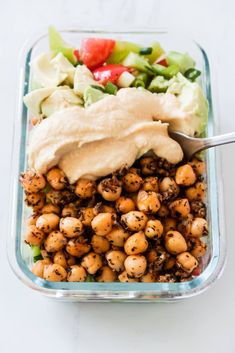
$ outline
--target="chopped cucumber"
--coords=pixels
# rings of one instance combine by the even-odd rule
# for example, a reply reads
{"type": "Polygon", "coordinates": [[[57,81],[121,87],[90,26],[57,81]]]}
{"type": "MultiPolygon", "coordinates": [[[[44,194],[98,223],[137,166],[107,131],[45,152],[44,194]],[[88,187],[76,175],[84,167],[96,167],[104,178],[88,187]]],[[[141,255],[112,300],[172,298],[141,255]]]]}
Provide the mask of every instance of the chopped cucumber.
{"type": "Polygon", "coordinates": [[[160,75],[165,77],[165,78],[169,79],[176,75],[179,71],[179,66],[175,64],[169,65],[171,66],[166,67],[162,65],[157,64],[153,64],[152,67],[156,75],[160,75]]]}
{"type": "Polygon", "coordinates": [[[61,53],[74,65],[75,65],[77,61],[75,54],[74,56],[74,51],[75,49],[69,46],[62,38],[60,34],[54,27],[50,26],[48,32],[49,30],[49,41],[50,49],[53,53],[55,55],[59,54],[57,53],[61,53]]]}
{"type": "Polygon", "coordinates": [[[128,55],[124,60],[122,64],[127,67],[130,67],[138,70],[144,72],[148,73],[153,74],[153,70],[151,66],[147,60],[139,55],[135,53],[132,52],[128,54],[128,55]]]}
{"type": "Polygon", "coordinates": [[[145,58],[147,58],[149,62],[150,63],[154,63],[161,55],[165,53],[163,49],[158,42],[154,42],[154,44],[153,42],[151,46],[152,50],[152,53],[148,55],[145,56],[145,58]]]}
{"type": "Polygon", "coordinates": [[[148,75],[145,73],[141,73],[137,75],[135,80],[132,85],[132,86],[137,87],[141,87],[145,88],[148,80],[148,75]]]}
{"type": "Polygon", "coordinates": [[[114,48],[112,52],[107,61],[107,63],[111,63],[115,64],[117,63],[121,63],[124,59],[130,52],[139,53],[139,51],[141,47],[138,45],[134,43],[123,41],[116,41],[114,48]]]}
{"type": "Polygon", "coordinates": [[[174,51],[172,51],[168,53],[166,57],[166,62],[167,60],[168,65],[174,65],[174,64],[178,65],[179,69],[180,72],[184,74],[187,70],[194,67],[195,65],[195,63],[193,59],[186,53],[181,53],[174,51]]]}
{"type": "Polygon", "coordinates": [[[88,86],[90,87],[87,87],[84,93],[84,97],[85,107],[86,107],[102,99],[106,96],[108,96],[108,94],[104,93],[98,89],[92,88],[94,87],[88,86]]]}
{"type": "Polygon", "coordinates": [[[126,71],[122,73],[119,77],[117,81],[117,86],[121,88],[126,88],[131,86],[131,85],[135,80],[135,76],[130,73],[127,71],[126,71]]]}
{"type": "Polygon", "coordinates": [[[169,86],[169,81],[167,80],[162,76],[156,76],[151,82],[148,88],[151,92],[161,93],[165,93],[167,89],[169,86]]]}

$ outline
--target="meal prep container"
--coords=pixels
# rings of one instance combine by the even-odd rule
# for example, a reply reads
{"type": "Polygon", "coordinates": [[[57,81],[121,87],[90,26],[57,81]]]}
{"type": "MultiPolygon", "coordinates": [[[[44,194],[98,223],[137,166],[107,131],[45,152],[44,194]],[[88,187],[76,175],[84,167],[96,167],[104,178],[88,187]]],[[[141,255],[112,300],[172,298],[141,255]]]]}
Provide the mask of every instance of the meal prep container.
{"type": "MultiPolygon", "coordinates": [[[[25,221],[30,212],[24,203],[24,194],[19,182],[19,176],[27,167],[26,149],[29,130],[29,119],[27,110],[23,103],[22,96],[28,92],[31,80],[30,61],[40,53],[49,51],[47,35],[42,35],[32,43],[28,44],[22,53],[19,70],[18,100],[15,121],[15,127],[12,169],[11,211],[9,219],[8,250],[9,261],[14,272],[21,281],[31,288],[49,297],[66,301],[100,301],[171,302],[191,297],[207,289],[218,277],[224,264],[225,254],[225,248],[223,218],[223,204],[221,180],[218,176],[220,171],[218,152],[212,149],[206,153],[207,167],[207,214],[209,226],[209,235],[204,239],[208,246],[207,254],[202,263],[204,270],[202,274],[187,282],[175,283],[122,283],[118,282],[110,283],[82,282],[49,282],[35,276],[30,270],[32,263],[31,249],[24,242],[25,221]]],[[[153,41],[158,41],[166,51],[171,50],[187,52],[195,59],[198,69],[202,71],[201,84],[209,104],[209,117],[207,135],[212,137],[217,131],[215,117],[213,110],[209,64],[206,53],[197,43],[181,36],[162,31],[139,31],[119,32],[76,30],[63,30],[62,34],[66,41],[79,48],[82,39],[88,37],[98,37],[118,39],[140,43],[144,46],[149,46],[153,41]]]]}

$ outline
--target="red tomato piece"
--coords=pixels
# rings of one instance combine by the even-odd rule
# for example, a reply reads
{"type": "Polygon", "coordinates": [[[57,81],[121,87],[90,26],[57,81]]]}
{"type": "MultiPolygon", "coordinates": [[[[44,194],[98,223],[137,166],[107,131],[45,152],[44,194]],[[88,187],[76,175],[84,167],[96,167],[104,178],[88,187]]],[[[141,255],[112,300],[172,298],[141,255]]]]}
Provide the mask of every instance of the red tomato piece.
{"type": "Polygon", "coordinates": [[[126,67],[120,64],[109,64],[111,65],[107,65],[100,67],[93,71],[94,78],[102,84],[106,84],[108,81],[114,83],[115,83],[121,74],[126,71],[128,71],[130,70],[126,67]]]}
{"type": "Polygon", "coordinates": [[[156,64],[162,65],[163,66],[168,67],[168,65],[166,59],[166,55],[164,54],[162,55],[156,60],[156,64]]]}
{"type": "Polygon", "coordinates": [[[94,69],[102,65],[107,59],[111,53],[114,47],[115,43],[115,41],[111,39],[92,38],[88,38],[83,40],[81,45],[80,54],[80,60],[82,60],[85,65],[90,69],[94,69]]]}

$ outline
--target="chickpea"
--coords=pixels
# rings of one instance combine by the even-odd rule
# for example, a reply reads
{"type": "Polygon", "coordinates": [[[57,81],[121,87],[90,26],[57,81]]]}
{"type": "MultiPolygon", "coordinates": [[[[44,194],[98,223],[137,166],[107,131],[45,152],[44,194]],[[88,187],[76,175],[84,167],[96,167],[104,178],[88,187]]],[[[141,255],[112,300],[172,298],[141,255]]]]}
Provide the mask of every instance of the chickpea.
{"type": "Polygon", "coordinates": [[[146,270],[147,266],[147,262],[145,256],[141,255],[129,255],[125,260],[124,264],[127,275],[132,276],[130,277],[138,278],[143,276],[146,270]]]}
{"type": "Polygon", "coordinates": [[[67,244],[67,240],[64,236],[60,231],[57,230],[50,233],[49,234],[46,239],[44,243],[44,244],[46,251],[51,252],[56,252],[63,249],[66,245],[67,244]]]}
{"type": "Polygon", "coordinates": [[[59,222],[59,216],[53,213],[49,213],[47,214],[40,215],[36,222],[36,224],[37,228],[45,232],[45,233],[49,233],[52,231],[57,229],[59,222]]]}
{"type": "Polygon", "coordinates": [[[117,277],[116,273],[108,266],[104,266],[99,269],[99,274],[96,278],[98,282],[112,282],[116,281],[117,277]]]}
{"type": "Polygon", "coordinates": [[[179,268],[184,270],[185,272],[190,273],[198,266],[198,262],[196,258],[188,252],[182,252],[181,254],[177,255],[176,259],[176,263],[179,268]]]}
{"type": "Polygon", "coordinates": [[[27,244],[34,245],[40,245],[42,242],[45,236],[44,232],[36,227],[35,225],[31,225],[27,227],[25,235],[25,241],[27,244]]]}
{"type": "Polygon", "coordinates": [[[129,234],[123,227],[118,224],[114,225],[111,231],[106,236],[106,237],[111,244],[118,247],[123,247],[124,245],[124,243],[129,236],[129,234]]]}
{"type": "Polygon", "coordinates": [[[46,181],[43,175],[37,174],[33,171],[31,170],[29,170],[21,174],[20,179],[21,184],[24,189],[27,193],[37,193],[43,189],[44,189],[46,185],[46,181]]]}
{"type": "Polygon", "coordinates": [[[140,231],[130,236],[126,241],[124,245],[124,249],[127,255],[135,255],[146,251],[148,247],[148,243],[146,239],[145,235],[143,231],[140,231]]]}
{"type": "Polygon", "coordinates": [[[70,203],[76,199],[76,196],[72,191],[68,190],[64,190],[60,191],[56,190],[52,190],[52,191],[47,192],[46,196],[47,200],[53,204],[53,205],[62,206],[62,207],[70,203]]]}
{"type": "Polygon", "coordinates": [[[169,217],[165,219],[163,224],[164,232],[165,233],[166,233],[171,230],[176,230],[177,228],[177,224],[176,219],[169,217]]]}
{"type": "Polygon", "coordinates": [[[199,239],[195,239],[194,245],[192,251],[191,249],[191,253],[195,258],[199,258],[204,256],[206,252],[207,247],[206,244],[199,239]]]}
{"type": "Polygon", "coordinates": [[[109,242],[105,237],[101,236],[95,234],[95,235],[92,236],[91,244],[93,249],[96,253],[100,254],[104,253],[108,251],[110,247],[110,243],[109,242]]]}
{"type": "Polygon", "coordinates": [[[100,213],[96,216],[95,216],[91,222],[91,225],[94,232],[98,235],[104,236],[110,232],[112,228],[115,218],[113,214],[111,213],[100,213]]]}
{"type": "Polygon", "coordinates": [[[178,185],[187,186],[193,185],[196,181],[197,178],[195,173],[191,165],[190,164],[186,164],[177,168],[175,178],[175,180],[178,185]]]}
{"type": "Polygon", "coordinates": [[[192,221],[191,228],[191,235],[192,237],[196,237],[200,238],[201,236],[209,234],[208,233],[208,226],[207,221],[203,218],[197,217],[192,221]]]}
{"type": "Polygon", "coordinates": [[[47,204],[41,209],[41,213],[44,214],[53,213],[58,214],[60,213],[60,209],[59,206],[58,206],[51,204],[47,204]]]}
{"type": "Polygon", "coordinates": [[[146,225],[145,230],[145,235],[149,238],[151,238],[156,239],[161,237],[163,232],[163,227],[162,223],[158,220],[154,219],[156,220],[149,220],[146,225]]]}
{"type": "Polygon", "coordinates": [[[142,178],[136,173],[132,172],[128,172],[127,174],[123,176],[122,180],[123,184],[123,187],[126,192],[131,192],[129,193],[135,192],[139,190],[143,182],[142,178]]]}
{"type": "Polygon", "coordinates": [[[155,159],[151,157],[143,157],[142,159],[141,157],[140,163],[142,174],[147,175],[152,175],[156,172],[157,168],[157,163],[155,159]]]}
{"type": "Polygon", "coordinates": [[[76,258],[70,254],[69,253],[65,253],[66,257],[67,263],[68,266],[72,266],[76,264],[76,258]]]}
{"type": "Polygon", "coordinates": [[[150,271],[156,273],[160,271],[161,271],[166,260],[168,259],[169,255],[163,247],[159,245],[157,245],[155,250],[156,252],[156,257],[154,261],[152,262],[151,267],[150,265],[152,271],[150,271]]]}
{"type": "Polygon", "coordinates": [[[188,163],[192,166],[192,167],[195,172],[198,176],[203,176],[201,175],[205,174],[205,162],[199,160],[195,158],[193,160],[188,163]]]}
{"type": "Polygon", "coordinates": [[[36,222],[39,216],[39,214],[35,213],[34,213],[30,215],[27,220],[27,224],[28,226],[32,225],[36,225],[36,222]]]}
{"type": "Polygon", "coordinates": [[[96,185],[94,181],[88,179],[82,178],[78,180],[76,184],[75,191],[76,195],[77,195],[81,198],[89,198],[93,196],[95,194],[96,190],[96,185]]]}
{"type": "Polygon", "coordinates": [[[91,247],[90,245],[86,243],[84,238],[80,236],[81,237],[79,237],[75,239],[70,239],[66,247],[66,251],[71,255],[76,257],[80,257],[89,252],[91,247]]]}
{"type": "Polygon", "coordinates": [[[26,196],[25,201],[27,205],[33,207],[34,212],[40,211],[44,205],[45,203],[45,194],[41,192],[39,193],[27,193],[26,196]]]}
{"type": "Polygon", "coordinates": [[[47,180],[51,187],[55,189],[56,190],[61,190],[65,188],[68,182],[66,177],[64,173],[61,169],[54,167],[47,173],[47,180]]]}
{"type": "Polygon", "coordinates": [[[162,203],[157,213],[159,217],[165,218],[166,217],[169,215],[169,210],[167,206],[163,204],[162,203]]]}
{"type": "Polygon", "coordinates": [[[197,182],[195,185],[185,190],[186,196],[190,202],[195,201],[204,201],[205,197],[205,184],[202,182],[197,182]]]}
{"type": "Polygon", "coordinates": [[[144,212],[147,213],[155,213],[159,210],[161,203],[160,205],[159,197],[157,193],[152,191],[147,192],[143,190],[140,190],[138,194],[137,201],[137,206],[139,210],[144,212]]]}
{"type": "Polygon", "coordinates": [[[187,217],[190,212],[190,205],[188,199],[184,198],[180,199],[178,199],[170,203],[169,207],[172,217],[187,217]]]}
{"type": "Polygon", "coordinates": [[[204,203],[200,201],[192,201],[190,204],[192,212],[195,215],[193,216],[204,218],[206,217],[206,208],[204,203]]]}
{"type": "Polygon", "coordinates": [[[67,269],[68,274],[67,275],[67,281],[70,282],[83,282],[85,281],[87,276],[86,271],[81,265],[73,265],[67,269]]]}
{"type": "Polygon", "coordinates": [[[143,182],[142,189],[145,191],[153,191],[157,193],[159,191],[158,182],[158,178],[154,176],[148,176],[150,177],[146,177],[143,182]]]}
{"type": "Polygon", "coordinates": [[[43,277],[45,280],[54,282],[58,282],[65,281],[67,277],[67,273],[65,269],[61,266],[57,264],[50,264],[44,266],[43,277]]]}
{"type": "Polygon", "coordinates": [[[78,219],[73,217],[64,217],[66,218],[61,218],[59,228],[60,226],[60,230],[66,237],[71,238],[76,237],[80,235],[83,229],[83,225],[81,221],[81,220],[78,219]]]}
{"type": "Polygon", "coordinates": [[[34,275],[38,277],[43,278],[43,276],[44,266],[49,264],[51,263],[50,259],[46,258],[48,259],[39,260],[34,263],[31,270],[34,275]]]}
{"type": "Polygon", "coordinates": [[[140,278],[140,282],[151,283],[151,282],[155,282],[155,276],[151,273],[149,272],[147,273],[140,278]]]}
{"type": "Polygon", "coordinates": [[[120,197],[122,190],[122,189],[121,185],[119,181],[116,177],[111,177],[113,178],[109,178],[103,179],[98,185],[97,191],[98,189],[98,191],[106,201],[115,201],[120,197]]]}
{"type": "Polygon", "coordinates": [[[62,209],[62,211],[61,216],[64,217],[72,217],[76,218],[78,213],[77,210],[76,206],[72,203],[71,203],[67,205],[62,209]]]}
{"type": "Polygon", "coordinates": [[[122,196],[117,199],[115,204],[116,206],[117,211],[121,213],[127,213],[135,210],[135,205],[134,201],[130,198],[123,196],[122,196]]]}
{"type": "Polygon", "coordinates": [[[91,207],[87,207],[85,208],[81,208],[79,211],[79,218],[84,226],[91,226],[91,223],[93,219],[95,216],[94,209],[91,207]]]}
{"type": "Polygon", "coordinates": [[[132,231],[139,231],[144,229],[146,225],[148,219],[146,215],[142,212],[138,211],[131,211],[121,216],[121,221],[123,225],[127,228],[132,231]]]}
{"type": "Polygon", "coordinates": [[[116,250],[109,250],[111,251],[107,252],[105,256],[109,266],[113,271],[119,272],[124,270],[124,262],[126,258],[126,254],[122,251],[116,250]]]}
{"type": "Polygon", "coordinates": [[[177,230],[185,237],[188,237],[190,234],[192,225],[193,217],[193,216],[190,212],[187,217],[183,218],[178,224],[177,226],[177,230]]]}
{"type": "Polygon", "coordinates": [[[157,258],[157,253],[156,249],[151,249],[147,252],[146,257],[149,263],[151,263],[155,262],[155,261],[157,258]]]}
{"type": "Polygon", "coordinates": [[[63,250],[61,250],[57,251],[54,255],[53,260],[54,263],[59,265],[65,268],[66,269],[68,265],[67,262],[67,260],[65,254],[63,250]]]}
{"type": "Polygon", "coordinates": [[[139,280],[135,278],[129,277],[126,271],[123,271],[118,277],[119,281],[122,282],[138,282],[139,280]]]}
{"type": "Polygon", "coordinates": [[[179,187],[176,183],[174,179],[170,177],[165,177],[160,181],[159,186],[159,190],[162,196],[163,200],[167,201],[169,200],[177,197],[179,193],[179,187]]]}
{"type": "Polygon", "coordinates": [[[174,255],[178,254],[187,250],[187,244],[182,234],[177,231],[168,231],[166,235],[164,240],[165,242],[165,246],[167,250],[169,253],[174,255]]]}
{"type": "Polygon", "coordinates": [[[96,252],[90,252],[90,253],[84,256],[81,262],[81,265],[86,269],[88,273],[93,275],[94,274],[101,268],[103,264],[102,263],[102,259],[100,255],[95,253],[96,252]]]}
{"type": "Polygon", "coordinates": [[[97,203],[93,208],[94,214],[97,215],[100,213],[112,213],[116,214],[116,210],[113,206],[109,204],[109,205],[104,204],[101,202],[97,203]]]}
{"type": "Polygon", "coordinates": [[[176,261],[174,257],[171,257],[167,259],[164,265],[164,270],[171,270],[175,265],[176,261]]]}
{"type": "Polygon", "coordinates": [[[172,274],[164,274],[166,275],[161,275],[157,278],[157,282],[162,283],[172,283],[176,282],[176,277],[172,274]]]}

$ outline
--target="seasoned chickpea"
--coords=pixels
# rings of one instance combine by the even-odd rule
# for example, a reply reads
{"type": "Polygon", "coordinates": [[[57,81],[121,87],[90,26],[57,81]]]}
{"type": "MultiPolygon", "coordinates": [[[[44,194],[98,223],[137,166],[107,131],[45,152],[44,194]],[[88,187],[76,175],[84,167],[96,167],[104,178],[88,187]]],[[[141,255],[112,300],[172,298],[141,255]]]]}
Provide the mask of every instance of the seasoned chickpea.
{"type": "Polygon", "coordinates": [[[124,243],[129,236],[130,235],[123,227],[118,224],[114,225],[111,231],[106,236],[106,237],[111,244],[118,247],[123,247],[124,245],[124,243]]]}
{"type": "Polygon", "coordinates": [[[45,236],[44,232],[36,227],[35,225],[29,225],[26,230],[25,237],[25,242],[31,245],[40,245],[42,242],[45,236]]]}
{"type": "Polygon", "coordinates": [[[44,244],[46,251],[51,252],[56,252],[63,249],[66,245],[67,244],[67,240],[63,234],[59,231],[57,230],[50,233],[49,234],[46,239],[44,243],[44,244]]]}
{"type": "Polygon", "coordinates": [[[191,165],[190,164],[186,164],[177,168],[175,178],[175,180],[178,185],[187,186],[193,185],[196,181],[197,178],[195,173],[191,165]]]}
{"type": "Polygon", "coordinates": [[[67,275],[67,281],[70,282],[84,282],[86,280],[87,274],[85,268],[80,265],[72,265],[74,266],[70,266],[67,270],[68,274],[67,275]]]}
{"type": "Polygon", "coordinates": [[[164,218],[168,216],[169,214],[169,210],[167,206],[163,204],[162,203],[157,213],[158,216],[164,218]]]}
{"type": "Polygon", "coordinates": [[[184,237],[188,237],[190,235],[192,224],[193,219],[193,215],[191,213],[186,217],[181,219],[181,220],[177,225],[177,229],[184,237]]]}
{"type": "Polygon", "coordinates": [[[137,201],[137,208],[141,211],[145,212],[146,213],[156,213],[159,209],[161,204],[160,203],[159,197],[157,193],[152,191],[147,192],[143,190],[140,190],[138,194],[137,201]]]}
{"type": "Polygon", "coordinates": [[[95,235],[92,236],[91,244],[93,249],[96,253],[100,254],[104,253],[108,251],[110,247],[110,243],[109,242],[105,237],[101,236],[95,234],[95,235]]]}
{"type": "Polygon", "coordinates": [[[201,236],[209,234],[208,233],[208,226],[207,222],[204,218],[196,217],[197,218],[193,219],[191,226],[191,234],[189,234],[193,237],[197,237],[200,238],[201,236]]]}
{"type": "Polygon", "coordinates": [[[50,185],[56,190],[61,190],[65,188],[68,183],[67,179],[64,173],[61,169],[54,167],[47,173],[47,180],[50,185]]]}
{"type": "Polygon", "coordinates": [[[31,270],[34,275],[39,277],[42,278],[43,278],[43,276],[44,266],[50,264],[51,262],[49,258],[46,259],[40,260],[39,260],[34,263],[31,270]]]}
{"type": "Polygon", "coordinates": [[[143,231],[142,231],[135,233],[129,237],[126,241],[124,245],[124,249],[127,255],[135,255],[146,251],[148,247],[148,242],[143,231]]]}
{"type": "Polygon", "coordinates": [[[154,219],[156,220],[148,220],[148,221],[145,228],[145,235],[149,238],[160,238],[162,236],[163,232],[163,227],[162,223],[158,220],[154,219]]]}
{"type": "Polygon", "coordinates": [[[78,180],[76,184],[75,191],[76,195],[77,195],[81,198],[89,198],[93,196],[95,194],[96,190],[96,185],[94,181],[88,179],[82,178],[78,180]]]}
{"type": "Polygon", "coordinates": [[[84,256],[81,262],[81,265],[86,269],[88,273],[93,275],[94,274],[101,268],[103,264],[102,263],[102,259],[100,255],[95,253],[96,252],[90,252],[90,253],[84,256]]]}
{"type": "Polygon", "coordinates": [[[140,161],[141,170],[144,175],[152,175],[156,172],[157,168],[157,163],[155,159],[151,157],[142,157],[140,161]]]}
{"type": "Polygon", "coordinates": [[[142,178],[136,173],[132,172],[128,172],[127,174],[123,176],[122,180],[123,184],[123,187],[126,192],[131,192],[129,193],[135,192],[139,190],[143,182],[142,178]]]}
{"type": "Polygon", "coordinates": [[[56,252],[53,257],[53,261],[54,263],[62,266],[62,267],[67,268],[68,264],[67,265],[67,260],[65,254],[63,250],[60,250],[56,252]]]}
{"type": "Polygon", "coordinates": [[[77,210],[76,206],[72,203],[71,203],[67,205],[62,209],[62,214],[61,212],[62,217],[74,217],[76,218],[78,213],[77,210]]]}
{"type": "Polygon", "coordinates": [[[199,258],[204,256],[206,252],[207,247],[206,244],[199,239],[195,239],[194,245],[192,251],[191,249],[191,253],[195,258],[199,258]]]}
{"type": "Polygon", "coordinates": [[[128,275],[126,271],[123,271],[118,277],[119,281],[122,282],[137,282],[140,281],[136,278],[133,278],[129,276],[128,275]]]}
{"type": "Polygon", "coordinates": [[[37,174],[33,171],[31,170],[29,170],[21,174],[20,181],[22,186],[27,193],[36,193],[45,188],[46,184],[46,181],[43,175],[37,174]]]}
{"type": "Polygon", "coordinates": [[[104,266],[99,269],[99,274],[96,278],[98,282],[112,282],[116,281],[117,277],[117,274],[113,271],[112,270],[109,266],[104,266]]]}
{"type": "Polygon", "coordinates": [[[122,196],[117,199],[115,204],[116,206],[117,211],[121,213],[127,213],[135,210],[135,205],[134,201],[130,198],[123,196],[122,196]]]}
{"type": "Polygon", "coordinates": [[[142,189],[145,191],[152,191],[157,192],[159,191],[158,182],[158,178],[154,176],[148,176],[150,177],[146,177],[143,182],[142,189]]]}
{"type": "Polygon", "coordinates": [[[197,182],[194,186],[190,187],[189,188],[185,190],[186,196],[190,202],[195,201],[204,201],[205,197],[205,184],[202,182],[197,182]]]}
{"type": "Polygon", "coordinates": [[[184,198],[180,199],[178,199],[170,203],[169,207],[172,217],[187,217],[190,212],[190,205],[188,199],[184,198]]]}
{"type": "Polygon", "coordinates": [[[123,225],[127,228],[132,231],[136,231],[143,230],[145,227],[148,219],[146,215],[142,212],[138,211],[130,211],[132,212],[128,212],[128,213],[121,216],[121,221],[123,225]]]}
{"type": "Polygon", "coordinates": [[[149,263],[151,263],[155,262],[155,259],[156,261],[158,254],[157,256],[157,252],[156,249],[151,249],[146,253],[146,257],[149,263]]]}
{"type": "Polygon", "coordinates": [[[89,252],[91,247],[90,245],[86,243],[84,238],[81,236],[75,239],[70,239],[66,247],[66,251],[71,255],[76,257],[80,257],[89,252]]]}
{"type": "Polygon", "coordinates": [[[84,226],[91,226],[91,223],[93,219],[95,216],[94,209],[91,207],[87,207],[85,208],[81,208],[79,211],[79,218],[84,226]]]}
{"type": "Polygon", "coordinates": [[[147,266],[147,262],[145,256],[141,255],[130,255],[125,259],[124,263],[125,269],[128,275],[135,278],[138,278],[143,276],[146,270],[147,266]]]}
{"type": "Polygon", "coordinates": [[[50,264],[44,266],[43,277],[45,280],[54,282],[58,282],[65,281],[67,277],[67,273],[65,269],[61,266],[57,264],[50,264]]]}
{"type": "Polygon", "coordinates": [[[178,196],[180,189],[179,191],[179,186],[178,186],[173,178],[169,177],[165,177],[160,181],[159,186],[159,190],[162,196],[163,200],[169,200],[178,196]]]}
{"type": "Polygon", "coordinates": [[[36,225],[36,222],[39,216],[39,215],[38,213],[34,213],[30,215],[27,220],[27,224],[28,226],[32,225],[36,225]]]}
{"type": "Polygon", "coordinates": [[[59,206],[57,206],[52,204],[48,204],[46,205],[41,209],[41,213],[44,214],[51,213],[58,214],[60,213],[60,209],[59,206]]]}
{"type": "Polygon", "coordinates": [[[112,228],[115,218],[113,214],[111,213],[100,213],[96,216],[95,216],[91,222],[91,225],[94,232],[98,235],[104,236],[110,232],[112,228]]]}
{"type": "Polygon", "coordinates": [[[76,196],[72,191],[68,190],[64,190],[60,191],[56,190],[52,190],[46,193],[46,199],[54,205],[65,207],[64,206],[70,203],[76,199],[76,196]]]}
{"type": "Polygon", "coordinates": [[[176,230],[177,228],[177,224],[176,219],[169,217],[165,219],[163,224],[164,232],[166,233],[171,230],[176,230]]]}
{"type": "Polygon", "coordinates": [[[205,162],[199,160],[195,158],[193,160],[188,163],[192,166],[192,167],[195,172],[198,176],[203,176],[201,175],[205,174],[205,162]]]}
{"type": "Polygon", "coordinates": [[[179,268],[184,270],[185,272],[190,273],[198,266],[198,262],[196,258],[188,252],[182,252],[181,254],[177,255],[176,259],[176,263],[179,268]]]}
{"type": "Polygon", "coordinates": [[[81,220],[78,219],[73,217],[64,217],[66,218],[61,218],[59,228],[60,226],[60,230],[66,237],[71,238],[76,237],[80,235],[83,229],[83,225],[81,221],[81,220]]]}
{"type": "Polygon", "coordinates": [[[101,202],[97,203],[93,208],[94,214],[97,215],[100,213],[112,213],[116,214],[116,210],[113,206],[104,204],[101,202]]]}
{"type": "Polygon", "coordinates": [[[117,178],[115,177],[111,177],[113,178],[109,178],[103,179],[98,185],[97,191],[98,189],[98,191],[106,201],[115,201],[120,197],[122,190],[121,184],[117,178]]]}
{"type": "Polygon", "coordinates": [[[140,278],[140,282],[144,282],[148,283],[155,282],[155,276],[151,273],[149,272],[147,273],[140,278]]]}
{"type": "Polygon", "coordinates": [[[176,261],[174,257],[169,257],[171,258],[168,258],[164,264],[164,270],[167,270],[165,271],[172,269],[175,265],[176,261]]]}
{"type": "Polygon", "coordinates": [[[45,194],[41,192],[37,193],[27,193],[25,199],[26,204],[29,206],[33,207],[34,212],[40,211],[43,207],[45,203],[45,194]]]}
{"type": "Polygon", "coordinates": [[[56,230],[59,224],[59,220],[60,220],[59,216],[53,213],[50,213],[46,214],[40,215],[36,222],[36,224],[37,228],[45,232],[45,233],[49,233],[54,230],[56,230]]]}
{"type": "Polygon", "coordinates": [[[67,263],[68,266],[72,266],[76,264],[76,257],[75,257],[68,253],[65,253],[66,257],[67,263]]]}
{"type": "Polygon", "coordinates": [[[167,250],[169,253],[174,255],[178,254],[187,250],[187,244],[182,234],[177,231],[168,231],[166,235],[164,240],[165,242],[165,246],[167,250]]]}
{"type": "Polygon", "coordinates": [[[116,250],[109,250],[111,251],[107,252],[105,256],[109,266],[111,269],[117,272],[123,271],[124,269],[124,262],[126,258],[126,254],[122,251],[116,250]]]}

